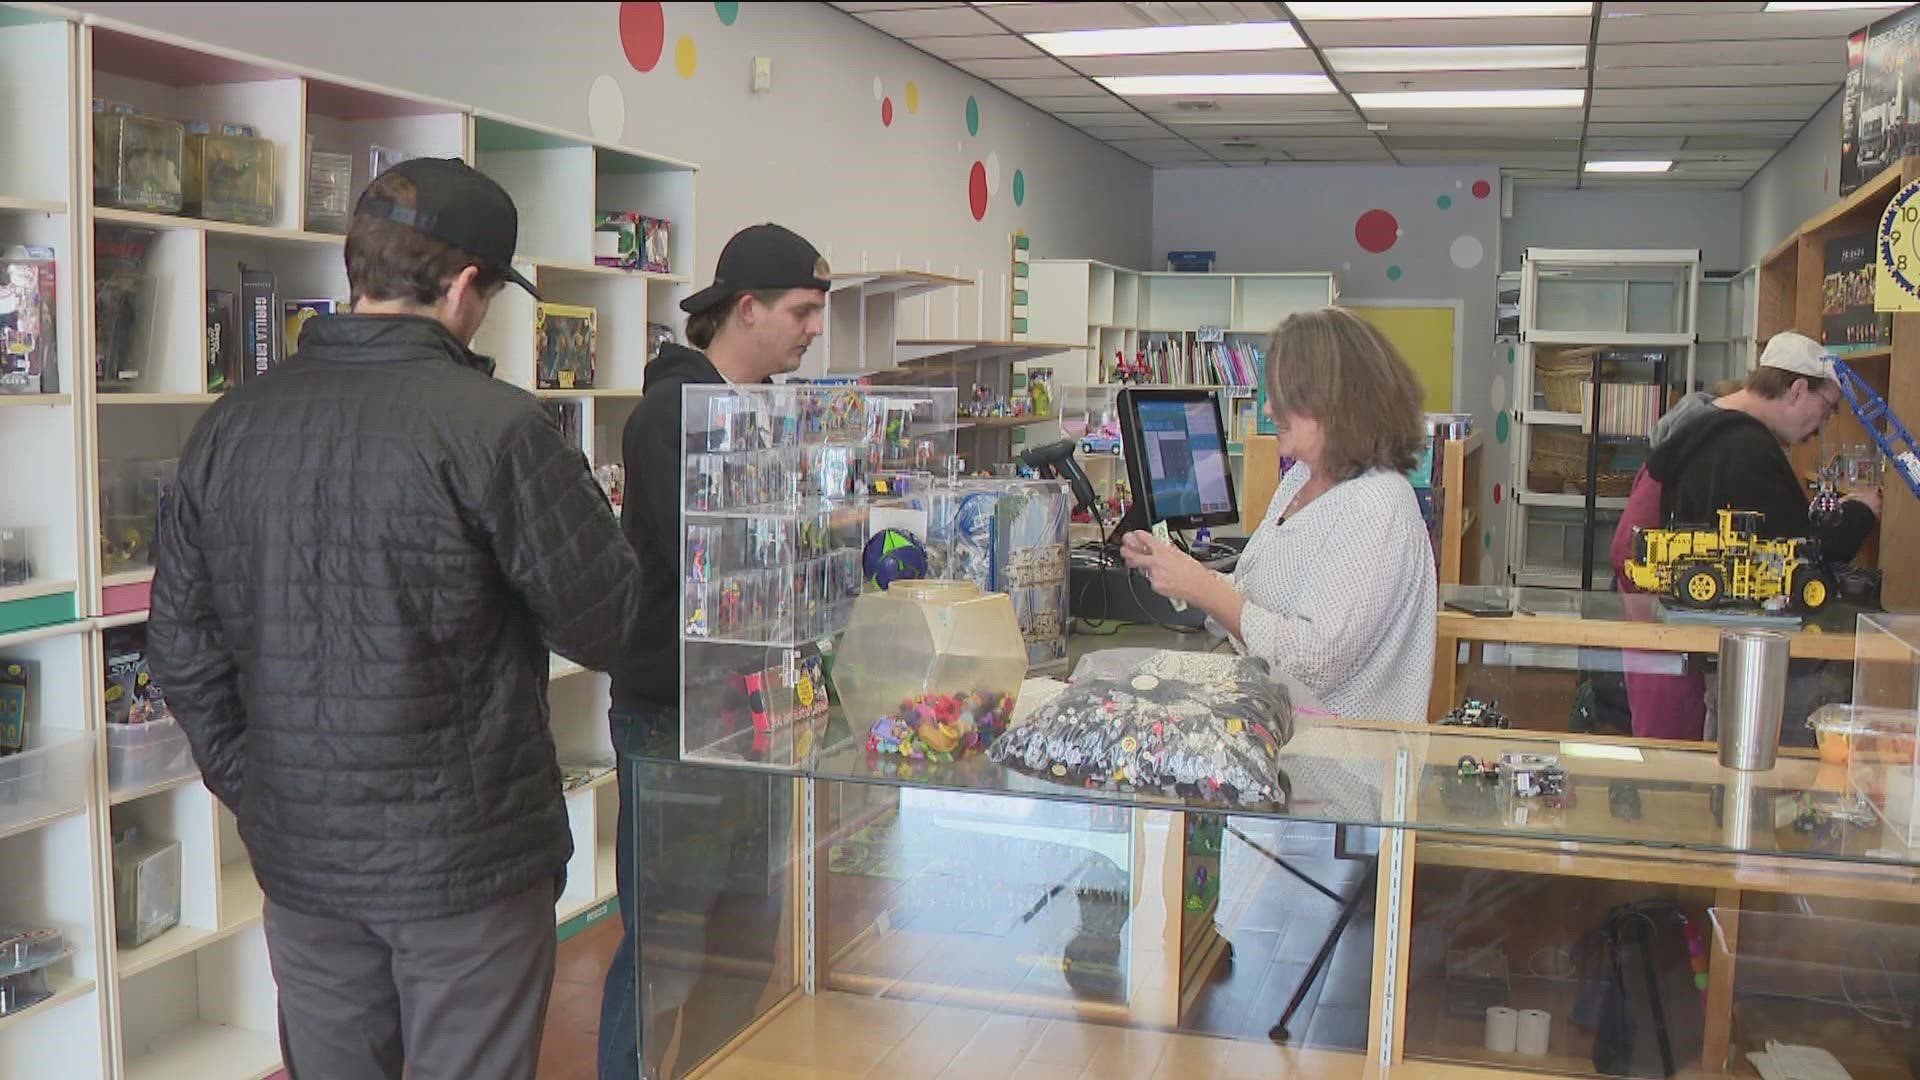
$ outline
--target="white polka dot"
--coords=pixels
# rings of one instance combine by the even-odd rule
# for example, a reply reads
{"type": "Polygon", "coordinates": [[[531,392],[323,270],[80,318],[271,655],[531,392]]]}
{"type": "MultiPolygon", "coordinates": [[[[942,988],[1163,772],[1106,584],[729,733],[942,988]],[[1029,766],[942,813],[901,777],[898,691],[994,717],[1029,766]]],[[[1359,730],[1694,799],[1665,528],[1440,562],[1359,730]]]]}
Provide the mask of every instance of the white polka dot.
{"type": "Polygon", "coordinates": [[[1349,262],[1343,262],[1342,267],[1343,271],[1350,271],[1352,264],[1349,262]]]}
{"type": "Polygon", "coordinates": [[[590,131],[595,138],[606,143],[619,143],[624,131],[625,115],[624,95],[617,82],[610,75],[602,74],[595,78],[591,86],[587,104],[590,131]]]}
{"type": "Polygon", "coordinates": [[[1479,239],[1469,235],[1464,235],[1455,239],[1450,246],[1449,253],[1452,263],[1457,267],[1463,269],[1474,269],[1482,263],[1484,256],[1484,247],[1479,239]]]}
{"type": "Polygon", "coordinates": [[[1496,413],[1504,411],[1508,408],[1508,385],[1504,375],[1496,374],[1492,382],[1490,397],[1492,411],[1496,413]]]}
{"type": "Polygon", "coordinates": [[[1456,179],[1455,185],[1456,189],[1462,189],[1464,186],[1464,182],[1456,179]]]}
{"type": "Polygon", "coordinates": [[[884,89],[883,82],[877,74],[873,79],[872,84],[872,91],[873,97],[876,102],[883,100],[884,96],[884,89]]]}
{"type": "Polygon", "coordinates": [[[1402,229],[1396,228],[1396,239],[1404,237],[1404,230],[1402,229]]]}
{"type": "Polygon", "coordinates": [[[1483,554],[1480,561],[1480,572],[1479,583],[1483,585],[1496,585],[1496,568],[1492,556],[1490,552],[1483,554]]]}
{"type": "Polygon", "coordinates": [[[996,152],[990,152],[985,162],[987,189],[990,195],[997,194],[1001,174],[999,160],[996,152]]]}

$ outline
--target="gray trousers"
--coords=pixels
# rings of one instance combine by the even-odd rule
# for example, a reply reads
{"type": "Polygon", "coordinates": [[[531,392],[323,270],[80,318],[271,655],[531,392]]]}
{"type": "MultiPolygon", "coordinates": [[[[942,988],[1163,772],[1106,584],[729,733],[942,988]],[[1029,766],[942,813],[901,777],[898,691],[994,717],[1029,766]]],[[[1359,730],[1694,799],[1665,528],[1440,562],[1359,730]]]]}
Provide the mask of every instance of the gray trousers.
{"type": "Polygon", "coordinates": [[[290,1080],[401,1080],[404,1072],[408,1080],[534,1080],[555,967],[555,888],[546,884],[470,913],[439,919],[370,924],[302,915],[268,902],[263,913],[271,967],[278,987],[281,1049],[290,1080]]]}

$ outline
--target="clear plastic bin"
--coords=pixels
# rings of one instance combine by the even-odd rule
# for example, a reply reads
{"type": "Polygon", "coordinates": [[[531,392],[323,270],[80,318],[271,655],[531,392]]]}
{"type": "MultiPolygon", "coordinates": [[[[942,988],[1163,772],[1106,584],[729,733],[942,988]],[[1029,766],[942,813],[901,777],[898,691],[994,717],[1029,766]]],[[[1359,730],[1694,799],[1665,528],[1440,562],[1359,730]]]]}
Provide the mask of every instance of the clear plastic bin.
{"type": "Polygon", "coordinates": [[[96,738],[92,733],[31,727],[26,751],[0,758],[0,835],[26,823],[82,809],[85,803],[96,738]]]}
{"type": "Polygon", "coordinates": [[[1848,732],[1847,772],[1849,785],[1871,804],[1886,825],[1893,841],[1910,846],[1920,844],[1920,719],[1920,615],[1861,614],[1857,622],[1852,710],[1855,725],[1848,732]]]}
{"type": "Polygon", "coordinates": [[[177,841],[147,837],[137,828],[131,828],[116,838],[113,845],[113,867],[115,898],[116,941],[121,948],[138,948],[180,923],[182,877],[181,846],[177,841]]]}
{"type": "Polygon", "coordinates": [[[192,776],[196,770],[187,738],[175,720],[168,719],[140,724],[107,724],[106,735],[110,794],[115,794],[127,790],[148,787],[192,776]]]}
{"type": "Polygon", "coordinates": [[[100,111],[93,113],[94,165],[94,194],[96,205],[164,213],[179,213],[183,205],[182,166],[185,130],[182,124],[169,120],[115,111],[100,111]]]}
{"type": "Polygon", "coordinates": [[[67,954],[65,939],[59,930],[51,928],[27,929],[0,927],[0,1018],[38,1004],[53,995],[49,977],[51,966],[67,954]]]}

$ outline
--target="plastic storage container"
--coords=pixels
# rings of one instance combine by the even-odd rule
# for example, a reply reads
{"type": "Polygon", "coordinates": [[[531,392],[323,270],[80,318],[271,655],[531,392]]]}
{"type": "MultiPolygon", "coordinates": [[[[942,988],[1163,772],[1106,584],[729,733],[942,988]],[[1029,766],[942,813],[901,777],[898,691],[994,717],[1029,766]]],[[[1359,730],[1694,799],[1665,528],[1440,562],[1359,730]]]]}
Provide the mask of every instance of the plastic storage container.
{"type": "Polygon", "coordinates": [[[1857,622],[1852,713],[1857,727],[1849,733],[1847,762],[1849,785],[1872,805],[1898,843],[1908,845],[1920,843],[1920,741],[1920,615],[1861,614],[1857,622]]]}
{"type": "Polygon", "coordinates": [[[85,805],[97,737],[89,732],[36,727],[29,727],[28,748],[21,753],[0,757],[0,834],[8,833],[16,827],[45,818],[81,810],[85,805]]]}
{"type": "Polygon", "coordinates": [[[139,724],[110,724],[106,726],[106,740],[110,794],[154,786],[193,775],[197,768],[186,737],[176,720],[170,718],[139,724]]]}
{"type": "Polygon", "coordinates": [[[851,730],[868,734],[870,750],[938,760],[963,756],[983,750],[1007,726],[1028,668],[1027,650],[1011,599],[1004,593],[982,593],[973,583],[956,581],[901,581],[882,592],[865,594],[856,602],[850,623],[836,648],[835,679],[851,730]]]}
{"type": "Polygon", "coordinates": [[[152,546],[157,528],[159,505],[174,481],[178,463],[176,459],[124,459],[101,463],[102,503],[102,570],[109,574],[138,569],[152,564],[152,546]]]}
{"type": "Polygon", "coordinates": [[[185,128],[177,122],[120,111],[96,111],[93,116],[95,203],[100,206],[166,213],[180,213],[184,201],[182,180],[185,128]]]}
{"type": "Polygon", "coordinates": [[[309,153],[307,184],[307,212],[306,227],[309,231],[343,234],[349,229],[351,214],[352,155],[315,150],[309,153]]]}
{"type": "Polygon", "coordinates": [[[53,994],[49,979],[50,967],[67,953],[64,938],[60,931],[50,928],[23,929],[0,927],[0,1018],[42,1002],[53,994]]]}
{"type": "Polygon", "coordinates": [[[152,349],[158,282],[145,268],[146,256],[157,235],[154,229],[98,223],[95,228],[94,368],[97,384],[103,392],[127,392],[143,389],[152,349]]]}
{"type": "Polygon", "coordinates": [[[134,948],[145,944],[179,923],[181,914],[181,847],[177,841],[146,838],[138,827],[131,827],[115,838],[112,851],[115,895],[116,938],[121,948],[134,948]]]}
{"type": "Polygon", "coordinates": [[[275,148],[271,141],[253,136],[249,130],[231,127],[218,131],[188,133],[184,139],[183,210],[194,217],[264,226],[274,224],[276,204],[275,169],[275,148]]]}
{"type": "Polygon", "coordinates": [[[34,577],[32,530],[22,526],[0,525],[0,587],[23,585],[34,577]]]}

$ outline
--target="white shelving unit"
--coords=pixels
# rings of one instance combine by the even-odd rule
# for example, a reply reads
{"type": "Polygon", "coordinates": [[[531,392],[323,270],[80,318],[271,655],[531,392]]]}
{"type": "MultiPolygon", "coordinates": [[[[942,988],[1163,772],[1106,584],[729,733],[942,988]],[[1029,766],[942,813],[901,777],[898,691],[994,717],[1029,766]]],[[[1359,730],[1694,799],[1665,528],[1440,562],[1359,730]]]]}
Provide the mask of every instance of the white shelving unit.
{"type": "MultiPolygon", "coordinates": [[[[1518,324],[1512,410],[1512,498],[1508,500],[1509,569],[1516,584],[1542,587],[1611,589],[1613,581],[1606,554],[1626,500],[1624,490],[1600,495],[1598,472],[1630,476],[1644,461],[1647,445],[1644,432],[1629,436],[1607,434],[1586,419],[1592,403],[1591,352],[1598,349],[1622,358],[1607,362],[1651,370],[1661,387],[1655,412],[1663,412],[1674,396],[1696,385],[1696,352],[1704,298],[1697,250],[1607,250],[1527,249],[1519,275],[1518,324]],[[1553,374],[1542,377],[1541,362],[1556,365],[1553,374]],[[1561,490],[1536,489],[1550,481],[1561,490]]],[[[1721,311],[1731,297],[1721,294],[1721,311]]]]}
{"type": "MultiPolygon", "coordinates": [[[[591,305],[600,313],[596,386],[536,396],[580,411],[582,452],[592,461],[617,460],[620,431],[643,385],[651,321],[679,327],[678,301],[690,288],[690,274],[632,272],[592,265],[594,211],[626,209],[673,221],[672,266],[693,267],[695,166],[523,122],[40,5],[0,6],[0,242],[55,249],[58,347],[44,394],[0,395],[0,450],[27,467],[0,491],[0,524],[27,530],[34,571],[27,583],[0,588],[0,658],[31,665],[33,746],[0,768],[29,797],[0,804],[0,925],[58,926],[70,951],[52,970],[53,998],[0,1019],[0,1080],[257,1080],[280,1070],[275,995],[262,929],[263,900],[233,817],[205,788],[191,762],[131,778],[111,776],[105,744],[104,666],[109,636],[144,627],[153,570],[142,553],[103,551],[122,531],[101,505],[117,461],[174,459],[194,424],[213,401],[205,359],[205,291],[236,288],[240,262],[274,271],[282,298],[346,297],[342,236],[305,230],[307,148],[351,154],[354,197],[367,185],[371,146],[468,160],[506,185],[522,213],[521,266],[552,302],[591,305]],[[172,118],[252,122],[276,147],[276,209],[271,225],[251,226],[94,206],[90,101],[99,96],[172,118]],[[139,386],[109,394],[93,379],[95,226],[152,230],[146,266],[156,283],[139,386]],[[134,949],[116,946],[111,849],[112,828],[131,824],[182,845],[181,924],[134,949]]],[[[611,773],[566,796],[576,847],[558,923],[604,915],[613,896],[617,788],[611,773]]],[[[607,678],[555,657],[550,670],[554,738],[564,763],[611,762],[607,678]]],[[[498,377],[533,390],[532,302],[507,289],[475,345],[496,355],[498,377]]]]}
{"type": "Polygon", "coordinates": [[[807,379],[869,375],[894,369],[900,358],[894,347],[900,336],[901,307],[904,301],[949,288],[973,286],[972,280],[922,271],[899,269],[831,273],[823,335],[811,346],[795,376],[807,379]]]}
{"type": "Polygon", "coordinates": [[[1742,380],[1758,360],[1758,346],[1756,338],[1758,306],[1757,267],[1750,267],[1737,273],[1717,273],[1704,275],[1700,283],[1699,300],[1699,339],[1692,390],[1710,389],[1716,382],[1742,380]]]}

